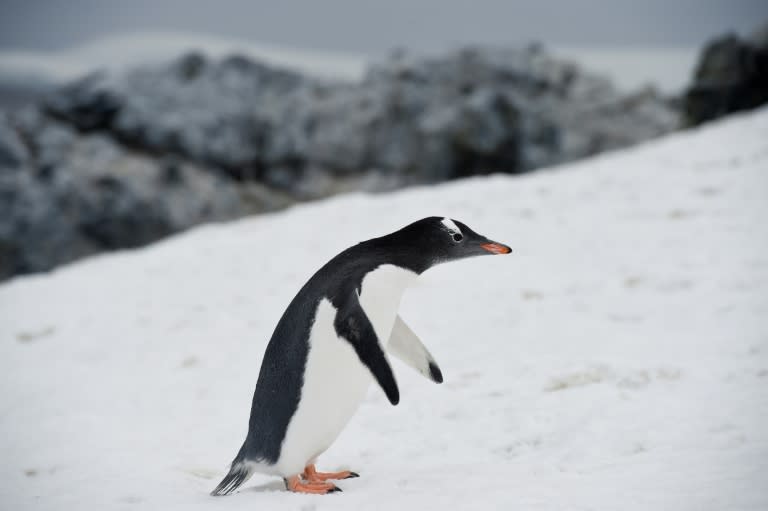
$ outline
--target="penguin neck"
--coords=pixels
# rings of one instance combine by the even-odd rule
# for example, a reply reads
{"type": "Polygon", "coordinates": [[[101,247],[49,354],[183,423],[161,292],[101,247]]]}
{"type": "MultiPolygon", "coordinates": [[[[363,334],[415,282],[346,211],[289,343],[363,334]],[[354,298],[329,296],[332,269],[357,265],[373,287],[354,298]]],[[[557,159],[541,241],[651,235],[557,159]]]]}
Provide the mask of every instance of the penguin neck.
{"type": "Polygon", "coordinates": [[[434,263],[428,255],[415,246],[402,242],[391,235],[369,240],[360,244],[361,246],[365,246],[366,251],[375,254],[375,258],[379,265],[392,265],[407,271],[415,276],[419,275],[431,267],[434,263]]]}

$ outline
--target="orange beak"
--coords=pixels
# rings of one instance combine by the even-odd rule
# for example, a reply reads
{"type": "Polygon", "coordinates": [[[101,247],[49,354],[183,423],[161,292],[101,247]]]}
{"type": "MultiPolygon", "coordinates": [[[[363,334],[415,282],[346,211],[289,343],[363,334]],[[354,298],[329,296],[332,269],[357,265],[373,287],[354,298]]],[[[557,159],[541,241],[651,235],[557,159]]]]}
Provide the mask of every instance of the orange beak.
{"type": "Polygon", "coordinates": [[[480,245],[485,250],[494,254],[507,254],[512,252],[512,249],[510,247],[497,243],[494,242],[490,243],[484,243],[480,245]]]}

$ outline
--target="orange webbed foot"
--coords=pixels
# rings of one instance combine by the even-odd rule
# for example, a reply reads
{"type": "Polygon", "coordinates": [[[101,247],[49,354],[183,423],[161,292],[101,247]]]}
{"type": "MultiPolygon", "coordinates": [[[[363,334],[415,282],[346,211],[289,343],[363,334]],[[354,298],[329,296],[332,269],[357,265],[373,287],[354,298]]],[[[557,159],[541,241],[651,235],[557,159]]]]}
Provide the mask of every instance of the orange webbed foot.
{"type": "Polygon", "coordinates": [[[302,476],[304,479],[312,483],[320,483],[325,482],[328,480],[338,480],[359,477],[359,474],[348,470],[337,472],[318,472],[314,464],[311,464],[306,466],[302,476]]]}
{"type": "Polygon", "coordinates": [[[341,489],[330,483],[320,482],[302,481],[300,477],[297,475],[284,479],[287,488],[290,492],[313,494],[325,494],[335,492],[341,492],[341,489]]]}

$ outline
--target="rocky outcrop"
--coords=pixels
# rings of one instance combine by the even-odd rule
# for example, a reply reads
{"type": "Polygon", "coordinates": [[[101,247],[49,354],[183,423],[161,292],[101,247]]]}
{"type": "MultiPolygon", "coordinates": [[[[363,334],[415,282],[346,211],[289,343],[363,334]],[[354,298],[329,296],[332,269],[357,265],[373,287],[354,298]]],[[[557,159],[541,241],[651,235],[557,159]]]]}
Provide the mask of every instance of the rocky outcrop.
{"type": "Polygon", "coordinates": [[[676,128],[677,114],[650,90],[631,96],[621,95],[607,80],[579,70],[575,65],[554,59],[536,47],[521,50],[467,49],[441,58],[421,59],[399,54],[371,68],[362,83],[350,84],[323,82],[238,57],[212,61],[198,54],[187,55],[170,65],[135,69],[118,78],[100,75],[91,76],[54,95],[47,105],[50,112],[84,130],[105,130],[126,144],[156,154],[177,154],[199,163],[220,168],[239,180],[257,179],[279,186],[297,184],[305,172],[342,176],[372,172],[429,182],[488,172],[520,172],[642,141],[676,128]]]}
{"type": "Polygon", "coordinates": [[[235,56],[212,60],[194,52],[166,65],[145,66],[117,75],[93,74],[52,94],[40,108],[27,108],[0,119],[0,277],[43,270],[97,251],[139,246],[201,222],[272,210],[291,203],[350,190],[382,190],[494,172],[518,173],[637,143],[677,128],[677,113],[651,90],[622,95],[607,80],[553,58],[536,46],[522,50],[467,49],[439,58],[417,58],[399,53],[371,68],[360,83],[332,83],[235,56]]]}
{"type": "Polygon", "coordinates": [[[692,84],[686,92],[684,99],[684,114],[687,125],[695,125],[721,117],[730,113],[755,108],[768,102],[768,21],[748,38],[743,39],[733,34],[724,35],[713,40],[707,44],[699,58],[692,84]]]}
{"type": "Polygon", "coordinates": [[[86,255],[102,251],[141,246],[201,222],[230,218],[284,206],[287,202],[278,195],[267,193],[256,183],[239,186],[227,179],[189,163],[169,158],[153,158],[126,150],[103,134],[81,135],[66,124],[49,119],[35,109],[28,109],[13,117],[0,116],[0,279],[18,274],[45,270],[86,255]]]}

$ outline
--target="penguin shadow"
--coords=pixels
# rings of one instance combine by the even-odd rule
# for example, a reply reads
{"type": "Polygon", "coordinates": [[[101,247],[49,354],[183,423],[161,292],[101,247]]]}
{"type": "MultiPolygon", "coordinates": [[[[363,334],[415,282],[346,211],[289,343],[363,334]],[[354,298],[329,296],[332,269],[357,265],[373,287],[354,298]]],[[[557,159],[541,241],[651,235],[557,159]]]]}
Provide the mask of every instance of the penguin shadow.
{"type": "Polygon", "coordinates": [[[258,493],[264,493],[268,492],[281,491],[281,492],[286,490],[284,482],[278,480],[276,481],[267,481],[261,484],[244,488],[239,493],[249,493],[253,492],[258,493]]]}

